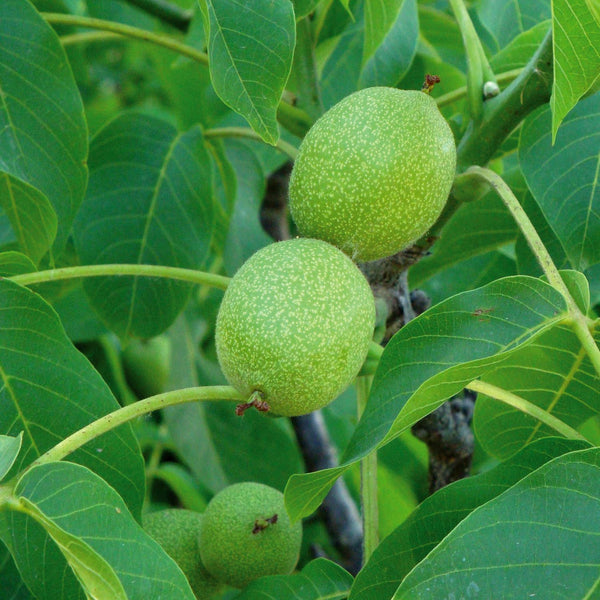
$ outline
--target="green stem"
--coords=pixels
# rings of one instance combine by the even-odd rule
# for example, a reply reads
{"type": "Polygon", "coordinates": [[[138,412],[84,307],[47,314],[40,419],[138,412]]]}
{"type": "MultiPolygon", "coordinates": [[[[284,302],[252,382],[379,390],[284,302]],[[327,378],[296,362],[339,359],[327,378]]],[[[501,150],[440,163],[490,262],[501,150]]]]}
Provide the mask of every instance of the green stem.
{"type": "Polygon", "coordinates": [[[498,194],[512,215],[551,285],[563,295],[567,304],[572,327],[587,353],[596,371],[600,376],[600,351],[590,331],[589,320],[579,309],[575,301],[572,297],[549,253],[532,223],[510,188],[497,173],[485,168],[474,166],[465,171],[465,175],[472,174],[478,176],[489,184],[498,194]]]}
{"type": "Polygon", "coordinates": [[[141,9],[147,13],[176,28],[185,33],[188,29],[193,15],[193,10],[185,10],[175,4],[171,4],[165,0],[126,0],[128,3],[141,9]]]}
{"type": "Polygon", "coordinates": [[[450,0],[450,4],[462,36],[467,62],[467,92],[468,102],[471,119],[476,123],[481,120],[483,112],[483,95],[484,73],[483,62],[484,58],[480,40],[474,27],[463,0],[450,0]]]}
{"type": "Polygon", "coordinates": [[[110,32],[116,34],[135,39],[139,39],[171,50],[198,62],[206,66],[208,65],[208,57],[206,53],[201,52],[190,46],[179,42],[168,36],[155,34],[146,30],[123,24],[104,20],[81,16],[57,13],[42,13],[42,15],[47,22],[53,25],[66,25],[86,27],[110,32]]]}
{"type": "Polygon", "coordinates": [[[519,396],[491,384],[479,380],[475,380],[466,385],[467,389],[483,394],[491,398],[502,402],[538,420],[567,438],[572,439],[587,441],[580,433],[556,417],[534,404],[519,396]]]}
{"type": "Polygon", "coordinates": [[[99,42],[117,39],[121,39],[122,35],[110,32],[100,31],[88,31],[78,33],[60,36],[59,39],[63,47],[83,43],[99,42]]]}
{"type": "MultiPolygon", "coordinates": [[[[204,137],[208,139],[212,138],[227,137],[246,138],[265,143],[264,142],[260,135],[250,128],[240,127],[224,127],[222,128],[215,128],[204,131],[204,137]]],[[[274,147],[285,154],[292,160],[296,159],[298,151],[293,145],[280,138],[274,147]]]]}
{"type": "MultiPolygon", "coordinates": [[[[119,23],[87,17],[58,13],[41,13],[48,23],[55,25],[66,25],[86,27],[101,30],[116,35],[144,41],[169,49],[200,63],[205,66],[209,66],[209,59],[207,54],[199,51],[188,45],[177,41],[171,37],[152,33],[146,30],[119,23]]],[[[292,105],[285,94],[278,106],[277,118],[290,132],[302,138],[310,128],[314,120],[302,110],[292,105]]],[[[62,37],[63,45],[70,44],[81,41],[93,41],[107,38],[101,36],[81,33],[62,37]]]]}
{"type": "Polygon", "coordinates": [[[195,270],[163,266],[140,264],[108,264],[106,265],[91,265],[60,268],[18,275],[8,278],[14,282],[24,286],[69,279],[104,276],[136,276],[165,278],[181,280],[201,285],[206,285],[222,289],[227,289],[230,278],[224,276],[195,270]]]}
{"type": "MultiPolygon", "coordinates": [[[[366,564],[379,543],[379,526],[377,472],[377,452],[373,451],[360,461],[361,483],[361,501],[363,524],[363,564],[366,564]]],[[[358,418],[360,419],[366,407],[372,380],[371,376],[358,377],[356,383],[358,418]]]]}
{"type": "Polygon", "coordinates": [[[96,339],[102,350],[116,388],[117,398],[123,406],[136,402],[138,399],[128,386],[123,369],[121,358],[112,340],[113,336],[103,335],[96,339]]]}
{"type": "MultiPolygon", "coordinates": [[[[439,108],[446,106],[463,98],[467,93],[467,87],[463,86],[436,98],[435,100],[439,108]]],[[[498,74],[496,78],[497,83],[501,86],[508,84],[515,80],[520,75],[524,68],[518,68],[498,74]]]]}
{"type": "Polygon", "coordinates": [[[292,105],[285,97],[279,104],[277,110],[277,119],[288,131],[300,138],[303,138],[311,127],[314,121],[305,111],[292,105]]]}
{"type": "Polygon", "coordinates": [[[506,206],[521,230],[531,249],[538,261],[550,284],[566,297],[570,295],[552,259],[535,228],[510,188],[499,175],[490,169],[474,166],[466,170],[466,175],[473,174],[478,176],[489,184],[498,194],[506,206]]]}
{"type": "Polygon", "coordinates": [[[459,172],[472,165],[484,165],[489,161],[505,139],[530,112],[549,101],[551,95],[553,62],[552,57],[552,40],[550,30],[533,56],[517,78],[497,96],[484,102],[484,112],[482,121],[477,124],[471,124],[458,145],[457,153],[459,172]]]}
{"type": "Polygon", "coordinates": [[[236,390],[230,386],[210,386],[189,388],[163,393],[120,408],[94,421],[67,437],[35,460],[30,466],[34,466],[61,460],[76,450],[103,434],[138,417],[145,415],[156,410],[184,403],[199,401],[234,401],[239,402],[246,399],[236,390]]]}

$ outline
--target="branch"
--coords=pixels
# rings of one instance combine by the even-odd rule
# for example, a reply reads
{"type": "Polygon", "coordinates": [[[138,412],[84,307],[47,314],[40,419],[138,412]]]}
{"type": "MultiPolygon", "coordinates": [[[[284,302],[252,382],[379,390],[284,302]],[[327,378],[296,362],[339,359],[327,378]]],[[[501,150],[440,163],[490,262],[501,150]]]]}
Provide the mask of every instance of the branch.
{"type": "MultiPolygon", "coordinates": [[[[319,511],[334,547],[338,550],[342,558],[344,568],[354,575],[358,573],[362,567],[363,551],[362,553],[363,533],[360,514],[343,480],[339,478],[336,482],[320,506],[319,511]]],[[[291,418],[296,435],[304,460],[307,472],[312,472],[338,466],[337,456],[329,437],[321,411],[316,411],[307,415],[291,418]]]]}
{"type": "Polygon", "coordinates": [[[433,493],[448,484],[465,477],[469,475],[474,448],[474,436],[470,426],[473,414],[476,394],[465,390],[464,395],[456,397],[446,402],[433,412],[422,419],[412,427],[412,433],[419,439],[427,444],[429,452],[429,473],[430,493],[433,493]]]}

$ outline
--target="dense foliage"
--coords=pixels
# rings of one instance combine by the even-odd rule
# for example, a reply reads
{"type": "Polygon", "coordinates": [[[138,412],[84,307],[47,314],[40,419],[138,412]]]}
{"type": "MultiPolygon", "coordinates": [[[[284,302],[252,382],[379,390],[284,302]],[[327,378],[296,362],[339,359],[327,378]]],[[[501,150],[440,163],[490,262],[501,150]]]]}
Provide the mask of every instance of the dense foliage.
{"type": "MultiPolygon", "coordinates": [[[[595,0],[260,0],[1,0],[0,5],[0,597],[12,600],[144,599],[194,600],[191,584],[172,557],[180,550],[163,547],[142,527],[143,517],[173,507],[200,514],[220,490],[250,480],[285,492],[285,512],[252,517],[257,528],[302,522],[302,546],[296,572],[258,578],[239,590],[200,576],[193,589],[216,599],[375,600],[425,598],[596,598],[600,591],[600,113],[600,12],[595,0]],[[217,313],[230,279],[258,249],[299,233],[287,207],[287,180],[302,140],[320,116],[355,91],[376,86],[420,91],[424,83],[456,140],[456,172],[446,207],[425,235],[392,257],[359,265],[375,294],[377,313],[373,340],[356,381],[323,410],[294,418],[265,416],[269,401],[224,378],[214,341],[217,313]]],[[[284,314],[272,330],[318,389],[343,356],[324,367],[316,354],[307,374],[302,329],[309,330],[310,310],[288,327],[284,314]]],[[[312,328],[326,340],[354,335],[337,304],[347,291],[337,280],[319,289],[318,313],[341,321],[312,328]]],[[[377,155],[367,151],[341,176],[338,162],[307,176],[351,177],[377,155]]],[[[400,145],[427,136],[384,119],[400,145]]],[[[268,369],[279,366],[278,380],[289,384],[291,370],[264,351],[268,369]]],[[[406,187],[422,189],[426,151],[406,187]]],[[[327,133],[314,153],[328,159],[327,133]]],[[[270,305],[279,291],[266,286],[270,305]]]]}

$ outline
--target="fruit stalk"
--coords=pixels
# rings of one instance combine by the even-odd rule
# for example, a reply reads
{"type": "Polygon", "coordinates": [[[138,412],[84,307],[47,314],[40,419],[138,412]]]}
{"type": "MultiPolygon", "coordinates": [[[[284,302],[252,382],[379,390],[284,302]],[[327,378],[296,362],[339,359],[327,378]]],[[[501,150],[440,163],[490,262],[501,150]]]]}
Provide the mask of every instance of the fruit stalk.
{"type": "Polygon", "coordinates": [[[472,167],[465,173],[477,175],[489,184],[498,194],[514,218],[540,265],[550,284],[563,295],[568,306],[569,316],[571,320],[570,324],[586,351],[596,371],[600,376],[600,351],[593,337],[589,326],[591,322],[580,310],[570,293],[551,257],[535,228],[510,188],[498,174],[486,168],[472,167]]]}
{"type": "MultiPolygon", "coordinates": [[[[207,139],[223,137],[246,138],[262,142],[262,137],[253,130],[247,127],[223,127],[221,128],[209,129],[203,132],[204,138],[207,139]]],[[[291,160],[295,160],[298,151],[293,145],[280,138],[275,145],[276,148],[288,156],[291,160]]]]}
{"type": "Polygon", "coordinates": [[[180,8],[177,4],[173,4],[164,0],[126,0],[127,3],[139,8],[151,15],[185,33],[188,31],[193,15],[193,11],[180,8]]]}

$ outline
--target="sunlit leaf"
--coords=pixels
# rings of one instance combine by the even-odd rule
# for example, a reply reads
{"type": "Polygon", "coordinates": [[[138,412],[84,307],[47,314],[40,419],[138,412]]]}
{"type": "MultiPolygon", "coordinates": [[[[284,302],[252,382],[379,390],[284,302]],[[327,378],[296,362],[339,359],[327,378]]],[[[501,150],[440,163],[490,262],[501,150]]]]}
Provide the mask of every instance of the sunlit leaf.
{"type": "Polygon", "coordinates": [[[600,139],[600,95],[595,95],[579,103],[563,122],[553,146],[551,138],[551,113],[548,107],[539,109],[527,118],[522,127],[519,145],[519,157],[522,169],[530,189],[546,219],[561,243],[573,267],[582,270],[600,261],[600,246],[597,242],[600,237],[600,187],[598,183],[598,174],[600,139]]]}
{"type": "MultiPolygon", "coordinates": [[[[76,574],[79,581],[90,598],[145,600],[151,597],[178,600],[193,600],[194,597],[184,576],[175,564],[135,521],[119,495],[99,477],[84,467],[65,462],[40,465],[29,470],[19,482],[14,491],[17,505],[10,505],[14,509],[11,531],[13,553],[26,581],[37,588],[36,573],[44,568],[45,553],[35,553],[28,543],[27,530],[31,519],[42,526],[76,574]]],[[[54,582],[47,580],[44,586],[59,585],[61,575],[58,571],[54,582]]]]}
{"type": "Polygon", "coordinates": [[[565,454],[544,465],[502,494],[472,512],[418,565],[407,575],[394,596],[394,600],[422,598],[474,597],[491,598],[544,597],[593,598],[598,587],[598,574],[600,567],[600,522],[597,517],[597,508],[600,501],[600,451],[595,448],[565,454]]]}
{"type": "Polygon", "coordinates": [[[552,116],[552,141],[555,141],[558,129],[564,118],[583,95],[591,89],[597,90],[600,85],[600,24],[591,11],[586,0],[552,0],[553,22],[553,36],[554,82],[551,100],[552,116]]]}
{"type": "Polygon", "coordinates": [[[386,346],[376,373],[367,406],[342,459],[340,467],[291,477],[286,490],[286,505],[291,516],[297,518],[307,515],[315,510],[335,480],[351,465],[378,447],[397,436],[458,392],[469,382],[481,376],[510,355],[515,350],[565,318],[565,300],[555,289],[540,280],[518,276],[498,280],[482,288],[455,296],[433,307],[403,327],[386,346]]]}
{"type": "Polygon", "coordinates": [[[554,438],[547,438],[536,442],[524,449],[508,461],[480,475],[463,479],[443,488],[427,499],[391,534],[379,545],[366,565],[357,576],[350,595],[350,600],[378,600],[391,597],[406,575],[457,525],[474,510],[500,494],[545,463],[562,454],[587,447],[584,442],[554,438]]]}
{"type": "Polygon", "coordinates": [[[208,48],[211,77],[216,91],[224,103],[246,118],[255,131],[268,143],[275,144],[279,137],[276,115],[277,108],[291,69],[295,40],[295,23],[293,6],[290,0],[251,0],[242,4],[234,0],[205,0],[209,25],[208,48]]]}

